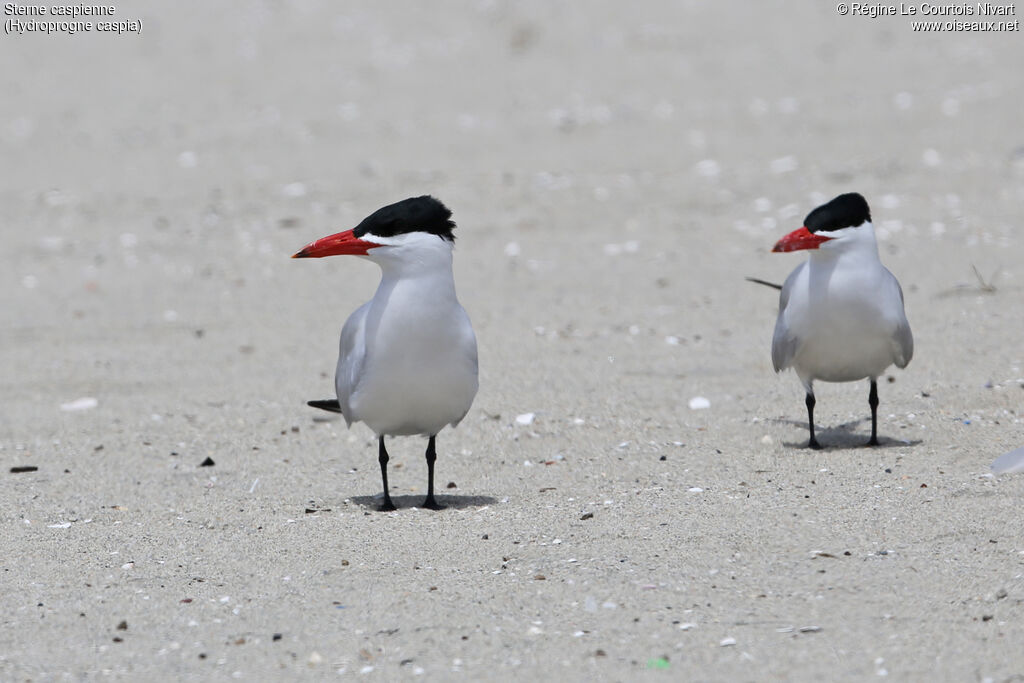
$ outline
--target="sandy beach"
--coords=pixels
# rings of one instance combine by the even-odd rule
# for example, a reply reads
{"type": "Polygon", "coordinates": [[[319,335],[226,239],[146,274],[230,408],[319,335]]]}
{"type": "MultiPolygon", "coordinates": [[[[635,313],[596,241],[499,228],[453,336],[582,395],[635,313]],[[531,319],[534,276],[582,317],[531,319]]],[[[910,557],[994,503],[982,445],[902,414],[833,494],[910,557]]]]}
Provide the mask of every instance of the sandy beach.
{"type": "Polygon", "coordinates": [[[1024,442],[1021,208],[1024,204],[1024,44],[1019,30],[914,30],[916,19],[1018,21],[1011,16],[873,16],[831,3],[574,3],[497,0],[387,3],[306,0],[294,3],[117,3],[114,18],[140,26],[123,32],[12,29],[11,20],[65,21],[65,17],[9,15],[0,46],[1,359],[0,462],[0,680],[377,680],[1008,681],[1024,677],[1023,475],[992,477],[989,463],[1024,442]],[[479,337],[480,393],[463,423],[438,435],[439,513],[418,508],[425,491],[424,438],[391,440],[392,513],[377,513],[381,485],[373,432],[306,407],[305,400],[331,398],[340,325],[377,288],[379,269],[361,258],[289,259],[306,242],[356,224],[379,206],[429,192],[455,212],[457,290],[479,337]],[[744,277],[780,282],[806,255],[769,252],[817,204],[852,190],[869,199],[883,262],[901,280],[916,344],[914,361],[880,380],[879,447],[869,448],[868,382],[817,385],[816,425],[824,451],[808,450],[803,390],[793,372],[774,374],[769,351],[779,294],[744,277]]]}

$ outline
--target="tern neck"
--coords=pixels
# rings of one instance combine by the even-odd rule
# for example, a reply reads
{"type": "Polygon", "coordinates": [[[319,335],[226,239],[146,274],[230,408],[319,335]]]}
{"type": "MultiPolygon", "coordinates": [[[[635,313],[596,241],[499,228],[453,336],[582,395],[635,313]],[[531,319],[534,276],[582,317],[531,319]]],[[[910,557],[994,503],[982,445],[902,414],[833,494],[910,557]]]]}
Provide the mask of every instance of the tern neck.
{"type": "Polygon", "coordinates": [[[451,247],[446,243],[442,243],[439,249],[422,250],[424,249],[408,250],[401,249],[389,250],[381,249],[382,255],[375,254],[371,255],[381,268],[383,275],[386,279],[410,279],[414,278],[443,279],[452,279],[453,263],[451,247]]]}
{"type": "Polygon", "coordinates": [[[810,251],[811,262],[823,263],[841,258],[845,260],[867,260],[880,261],[878,247],[873,227],[870,222],[866,222],[856,228],[841,236],[823,243],[818,249],[810,251]]]}
{"type": "Polygon", "coordinates": [[[452,244],[433,235],[430,239],[418,244],[416,248],[388,247],[372,250],[367,256],[379,265],[382,271],[382,276],[379,292],[389,292],[399,287],[407,296],[441,299],[451,298],[455,300],[455,289],[453,271],[452,244]]]}

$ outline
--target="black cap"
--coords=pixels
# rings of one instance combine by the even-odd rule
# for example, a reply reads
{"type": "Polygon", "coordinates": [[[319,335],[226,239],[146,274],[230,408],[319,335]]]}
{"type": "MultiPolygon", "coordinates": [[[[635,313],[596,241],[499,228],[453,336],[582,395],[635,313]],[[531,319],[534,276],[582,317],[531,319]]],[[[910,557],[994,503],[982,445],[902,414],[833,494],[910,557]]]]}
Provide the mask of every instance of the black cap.
{"type": "Polygon", "coordinates": [[[381,208],[367,217],[353,230],[353,234],[360,238],[367,233],[383,237],[388,237],[415,232],[424,232],[437,235],[446,240],[454,242],[455,237],[452,231],[456,224],[450,220],[451,212],[444,204],[432,196],[425,195],[420,197],[410,198],[381,208]]]}
{"type": "Polygon", "coordinates": [[[829,202],[818,207],[808,214],[803,224],[811,233],[833,231],[848,227],[855,227],[871,220],[869,207],[863,196],[858,193],[849,193],[838,196],[829,202]]]}

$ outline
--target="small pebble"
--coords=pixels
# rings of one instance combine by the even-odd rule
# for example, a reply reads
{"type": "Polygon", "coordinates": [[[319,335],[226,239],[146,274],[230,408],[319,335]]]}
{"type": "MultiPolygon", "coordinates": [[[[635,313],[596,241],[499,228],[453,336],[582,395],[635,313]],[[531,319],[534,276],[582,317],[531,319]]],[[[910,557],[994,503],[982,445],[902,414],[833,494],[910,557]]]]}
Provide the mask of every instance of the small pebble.
{"type": "Polygon", "coordinates": [[[717,161],[710,159],[706,159],[699,162],[695,165],[695,169],[698,174],[707,177],[715,177],[719,175],[721,171],[721,167],[717,161]]]}
{"type": "Polygon", "coordinates": [[[60,410],[68,412],[73,412],[87,410],[94,408],[98,406],[98,400],[93,397],[83,397],[60,405],[60,410]]]}
{"type": "Polygon", "coordinates": [[[295,198],[305,196],[307,192],[306,186],[300,182],[294,182],[286,185],[282,188],[282,194],[288,197],[295,198]]]}
{"type": "Polygon", "coordinates": [[[798,167],[798,163],[795,157],[787,156],[773,160],[770,164],[770,169],[772,173],[777,174],[787,173],[796,170],[798,167]]]}
{"type": "Polygon", "coordinates": [[[706,409],[710,407],[710,401],[706,398],[701,396],[697,396],[689,399],[688,405],[691,410],[699,410],[706,409]]]}

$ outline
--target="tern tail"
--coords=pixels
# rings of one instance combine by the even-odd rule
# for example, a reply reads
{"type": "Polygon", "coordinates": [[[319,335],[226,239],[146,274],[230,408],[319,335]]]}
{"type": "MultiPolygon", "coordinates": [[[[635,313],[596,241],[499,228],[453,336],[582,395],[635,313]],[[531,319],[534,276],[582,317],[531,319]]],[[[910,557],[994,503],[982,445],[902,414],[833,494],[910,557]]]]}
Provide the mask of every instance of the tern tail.
{"type": "Polygon", "coordinates": [[[773,288],[777,290],[782,290],[782,285],[755,278],[749,277],[745,277],[747,281],[766,286],[773,288]]]}
{"type": "Polygon", "coordinates": [[[314,400],[306,402],[308,406],[331,412],[340,413],[342,412],[338,399],[328,399],[326,400],[314,400]]]}

